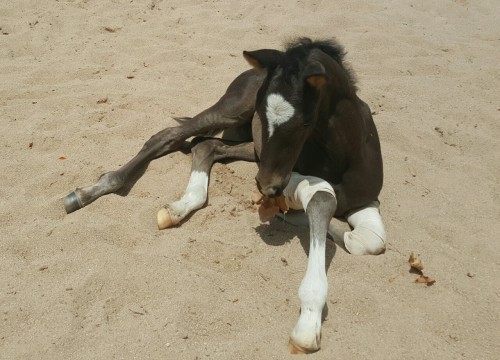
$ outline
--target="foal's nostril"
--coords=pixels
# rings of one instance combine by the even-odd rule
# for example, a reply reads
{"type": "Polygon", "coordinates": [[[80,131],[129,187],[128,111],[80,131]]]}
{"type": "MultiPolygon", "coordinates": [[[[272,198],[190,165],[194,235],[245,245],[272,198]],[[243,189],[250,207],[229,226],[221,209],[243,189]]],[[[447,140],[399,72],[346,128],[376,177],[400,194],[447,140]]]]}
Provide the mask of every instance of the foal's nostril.
{"type": "Polygon", "coordinates": [[[274,192],[274,196],[277,197],[282,195],[283,191],[283,187],[281,186],[276,186],[274,187],[273,188],[274,192]]]}
{"type": "Polygon", "coordinates": [[[271,197],[271,198],[274,197],[280,196],[282,193],[282,188],[279,186],[270,186],[263,189],[260,189],[261,193],[266,196],[271,197]]]}

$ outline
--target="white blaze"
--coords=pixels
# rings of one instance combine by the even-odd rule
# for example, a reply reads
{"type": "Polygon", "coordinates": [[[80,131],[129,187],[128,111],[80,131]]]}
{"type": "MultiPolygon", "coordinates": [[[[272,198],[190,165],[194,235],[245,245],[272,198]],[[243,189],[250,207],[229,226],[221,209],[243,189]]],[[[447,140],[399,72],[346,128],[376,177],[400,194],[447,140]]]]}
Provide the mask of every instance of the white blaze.
{"type": "Polygon", "coordinates": [[[287,122],[294,114],[294,109],[292,105],[287,101],[279,94],[270,94],[267,98],[267,103],[266,114],[268,122],[268,128],[269,138],[273,135],[275,127],[287,122]]]}

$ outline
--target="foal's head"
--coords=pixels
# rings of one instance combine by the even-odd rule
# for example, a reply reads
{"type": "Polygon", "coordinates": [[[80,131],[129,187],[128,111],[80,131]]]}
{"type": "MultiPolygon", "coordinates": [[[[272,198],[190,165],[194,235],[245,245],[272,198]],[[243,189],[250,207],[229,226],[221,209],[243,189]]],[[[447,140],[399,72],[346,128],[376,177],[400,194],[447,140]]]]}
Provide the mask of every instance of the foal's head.
{"type": "Polygon", "coordinates": [[[262,127],[262,147],[260,157],[260,166],[256,179],[259,189],[264,195],[272,197],[280,195],[288,183],[291,172],[300,154],[305,142],[315,129],[325,104],[329,102],[331,96],[332,88],[338,87],[338,79],[333,78],[339,70],[344,71],[341,64],[344,53],[342,47],[332,42],[313,42],[308,39],[301,39],[289,46],[285,52],[267,49],[248,52],[244,52],[244,56],[250,64],[256,68],[267,71],[267,77],[257,94],[256,105],[256,111],[260,118],[262,127]]]}

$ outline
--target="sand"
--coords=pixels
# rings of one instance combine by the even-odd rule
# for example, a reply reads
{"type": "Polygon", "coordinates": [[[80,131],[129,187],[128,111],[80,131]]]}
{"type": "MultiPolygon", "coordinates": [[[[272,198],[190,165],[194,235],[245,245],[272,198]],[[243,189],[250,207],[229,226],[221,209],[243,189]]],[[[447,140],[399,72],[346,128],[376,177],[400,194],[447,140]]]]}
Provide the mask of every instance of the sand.
{"type": "Polygon", "coordinates": [[[156,225],[156,210],[181,196],[189,177],[190,157],[178,152],[152,162],[143,177],[124,193],[107,195],[81,210],[66,216],[61,199],[77,187],[93,183],[102,172],[116,169],[130,159],[154,133],[174,124],[173,116],[192,116],[215,102],[235,76],[248,68],[241,51],[280,47],[295,36],[335,37],[348,49],[347,59],[357,73],[361,97],[371,106],[381,139],[385,166],[385,184],[379,200],[388,235],[388,250],[381,256],[355,257],[328,240],[327,257],[329,289],[327,318],[323,325],[322,349],[309,359],[497,359],[500,351],[500,249],[498,233],[500,214],[500,102],[500,11],[497,0],[457,1],[233,1],[45,1],[2,1],[0,8],[0,359],[288,359],[287,338],[298,317],[299,303],[297,292],[307,263],[308,231],[276,220],[263,225],[249,204],[257,165],[241,162],[213,166],[208,203],[179,227],[159,232],[156,225]],[[437,282],[431,287],[414,283],[417,275],[410,273],[407,259],[412,251],[421,256],[426,272],[437,282]]]}

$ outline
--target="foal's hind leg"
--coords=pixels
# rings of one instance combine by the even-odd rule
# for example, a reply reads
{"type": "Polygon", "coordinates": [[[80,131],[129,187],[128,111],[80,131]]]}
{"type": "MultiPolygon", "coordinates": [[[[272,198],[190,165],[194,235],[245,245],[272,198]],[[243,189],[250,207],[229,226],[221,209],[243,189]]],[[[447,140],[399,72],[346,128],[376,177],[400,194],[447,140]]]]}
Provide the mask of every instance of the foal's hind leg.
{"type": "Polygon", "coordinates": [[[214,162],[229,158],[237,160],[256,161],[253,143],[250,142],[237,145],[226,145],[227,142],[217,139],[207,139],[203,140],[192,148],[193,159],[190,179],[185,192],[181,199],[172,203],[167,207],[159,210],[157,217],[159,230],[164,229],[178,224],[191,212],[202,207],[206,203],[210,170],[214,162]]]}
{"type": "MultiPolygon", "coordinates": [[[[178,150],[187,138],[197,133],[196,124],[190,128],[186,122],[179,126],[165,129],[152,136],[144,145],[138,154],[118,170],[104,173],[95,184],[79,188],[65,197],[64,202],[65,209],[68,214],[86,206],[105,194],[116,192],[124,185],[126,181],[152,160],[174,151],[178,150]]],[[[203,122],[203,118],[199,118],[197,122],[203,122]]]]}
{"type": "Polygon", "coordinates": [[[91,203],[103,195],[117,191],[135,174],[142,168],[151,161],[179,149],[186,139],[192,136],[201,135],[240,125],[251,121],[255,105],[255,95],[262,82],[265,75],[249,70],[239,75],[229,86],[225,94],[216,104],[192,118],[182,122],[179,126],[162,130],[148,140],[138,154],[126,164],[116,171],[103,174],[95,184],[77,189],[64,198],[64,203],[67,214],[75,211],[91,203]]]}

